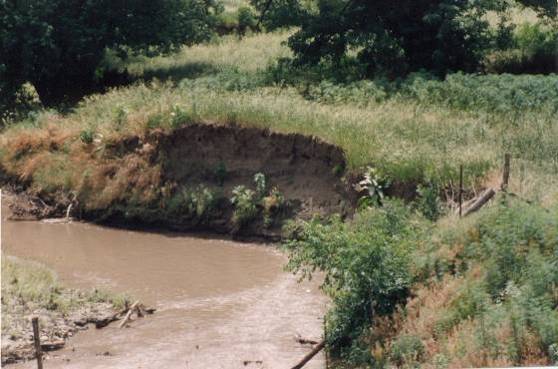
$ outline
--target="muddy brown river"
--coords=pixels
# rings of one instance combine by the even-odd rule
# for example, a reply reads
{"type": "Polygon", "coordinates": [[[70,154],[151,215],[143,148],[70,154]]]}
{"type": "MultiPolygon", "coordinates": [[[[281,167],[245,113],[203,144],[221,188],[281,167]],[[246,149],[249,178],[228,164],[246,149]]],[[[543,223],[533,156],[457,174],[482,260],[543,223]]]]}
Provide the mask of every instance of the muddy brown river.
{"type": "MultiPolygon", "coordinates": [[[[125,292],[158,310],[153,316],[134,321],[127,329],[117,329],[117,323],[100,330],[91,328],[71,338],[64,349],[53,353],[45,364],[46,368],[290,368],[312,349],[297,343],[294,338],[297,333],[307,338],[320,339],[326,302],[315,282],[297,283],[297,277],[282,270],[287,258],[274,247],[178,234],[163,234],[111,229],[83,223],[49,224],[38,222],[17,222],[2,220],[2,247],[5,254],[36,260],[54,269],[65,285],[81,288],[101,287],[116,292],[125,292]]],[[[318,355],[304,368],[324,368],[324,358],[318,355]]],[[[11,368],[35,368],[37,364],[29,362],[11,368]]]]}

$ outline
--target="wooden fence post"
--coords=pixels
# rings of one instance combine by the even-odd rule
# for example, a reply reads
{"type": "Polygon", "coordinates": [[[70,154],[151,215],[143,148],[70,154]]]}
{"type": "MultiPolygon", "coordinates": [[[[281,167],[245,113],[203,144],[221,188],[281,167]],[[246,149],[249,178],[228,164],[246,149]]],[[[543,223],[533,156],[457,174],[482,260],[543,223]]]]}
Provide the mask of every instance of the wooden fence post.
{"type": "Polygon", "coordinates": [[[502,191],[506,191],[509,183],[510,171],[510,165],[511,155],[507,152],[504,157],[504,164],[502,181],[501,185],[501,189],[502,191]]]}
{"type": "Polygon", "coordinates": [[[462,215],[462,204],[463,184],[463,164],[460,164],[460,168],[459,187],[459,192],[458,196],[459,206],[459,216],[461,219],[462,215]]]}
{"type": "Polygon", "coordinates": [[[42,360],[42,354],[40,340],[39,326],[38,321],[38,317],[33,317],[32,320],[33,332],[34,340],[35,352],[37,361],[37,365],[38,369],[43,369],[42,360]]]}

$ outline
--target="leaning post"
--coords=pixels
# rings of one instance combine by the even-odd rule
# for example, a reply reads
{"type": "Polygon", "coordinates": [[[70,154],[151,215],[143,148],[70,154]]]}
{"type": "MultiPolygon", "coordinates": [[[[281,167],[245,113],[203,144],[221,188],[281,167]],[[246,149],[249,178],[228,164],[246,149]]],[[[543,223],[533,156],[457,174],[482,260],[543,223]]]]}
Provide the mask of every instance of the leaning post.
{"type": "Polygon", "coordinates": [[[32,319],[33,332],[34,340],[35,352],[37,361],[37,365],[38,369],[43,369],[42,358],[42,354],[40,340],[39,330],[38,317],[34,316],[32,319]]]}

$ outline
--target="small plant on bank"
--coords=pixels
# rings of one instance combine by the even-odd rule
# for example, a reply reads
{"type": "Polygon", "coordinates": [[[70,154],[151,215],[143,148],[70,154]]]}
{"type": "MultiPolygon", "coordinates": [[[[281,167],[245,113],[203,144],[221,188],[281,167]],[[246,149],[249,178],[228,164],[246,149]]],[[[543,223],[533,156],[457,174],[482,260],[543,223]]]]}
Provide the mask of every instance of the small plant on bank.
{"type": "Polygon", "coordinates": [[[388,180],[383,176],[379,172],[376,168],[368,167],[364,175],[364,179],[362,180],[355,186],[355,190],[360,193],[364,191],[364,195],[359,200],[358,207],[361,209],[376,206],[381,206],[384,198],[384,191],[389,185],[388,180]]]}
{"type": "Polygon", "coordinates": [[[265,195],[267,191],[267,185],[265,176],[263,173],[259,172],[254,175],[254,180],[256,187],[256,194],[258,198],[258,199],[262,199],[265,195]]]}
{"type": "Polygon", "coordinates": [[[169,199],[167,203],[167,211],[169,216],[175,220],[180,219],[185,219],[194,220],[198,223],[203,223],[210,219],[217,205],[219,197],[218,194],[208,188],[203,186],[200,186],[194,189],[190,189],[184,188],[180,190],[169,199]]]}
{"type": "Polygon", "coordinates": [[[263,216],[264,225],[267,229],[272,225],[274,217],[284,206],[285,202],[284,196],[275,186],[270,192],[268,196],[263,197],[261,202],[263,207],[263,216]]]}
{"type": "Polygon", "coordinates": [[[255,220],[259,214],[263,214],[263,223],[266,228],[270,227],[273,223],[274,219],[285,205],[285,199],[282,193],[275,187],[268,191],[267,181],[264,173],[256,173],[254,179],[256,191],[249,189],[242,185],[238,186],[233,189],[233,197],[230,199],[234,209],[232,220],[237,231],[248,224],[251,221],[255,220]]]}
{"type": "Polygon", "coordinates": [[[219,186],[221,187],[223,186],[227,176],[227,171],[225,163],[221,160],[217,165],[214,172],[215,178],[219,186]]]}
{"type": "Polygon", "coordinates": [[[93,143],[94,137],[94,132],[92,129],[88,128],[89,129],[85,129],[80,132],[80,139],[83,143],[88,145],[92,143],[93,143]]]}
{"type": "Polygon", "coordinates": [[[195,114],[191,113],[176,104],[172,109],[170,113],[170,123],[172,128],[178,128],[185,125],[191,124],[195,122],[195,114]]]}
{"type": "Polygon", "coordinates": [[[233,218],[232,219],[234,224],[237,229],[240,229],[257,216],[258,212],[255,199],[255,193],[253,190],[249,189],[241,185],[234,188],[232,192],[233,196],[232,195],[231,201],[234,208],[233,218]]]}
{"type": "Polygon", "coordinates": [[[417,188],[417,193],[419,197],[416,202],[417,210],[421,212],[424,217],[432,221],[435,221],[443,215],[444,210],[442,204],[438,195],[439,193],[439,188],[435,183],[431,183],[427,185],[419,185],[417,188]]]}

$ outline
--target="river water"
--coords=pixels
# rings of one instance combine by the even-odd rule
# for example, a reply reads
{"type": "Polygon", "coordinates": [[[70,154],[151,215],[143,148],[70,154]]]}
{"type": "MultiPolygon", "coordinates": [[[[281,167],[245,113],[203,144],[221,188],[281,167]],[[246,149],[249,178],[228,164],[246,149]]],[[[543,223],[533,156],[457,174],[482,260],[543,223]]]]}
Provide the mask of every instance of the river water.
{"type": "MultiPolygon", "coordinates": [[[[117,323],[98,331],[92,327],[70,339],[63,350],[54,352],[45,363],[46,368],[290,368],[312,349],[296,342],[294,338],[298,333],[306,338],[320,339],[326,300],[319,291],[316,282],[297,283],[297,277],[282,270],[287,258],[275,247],[179,234],[140,232],[107,228],[84,223],[56,224],[22,221],[15,222],[2,219],[2,249],[5,254],[36,260],[54,269],[65,285],[80,288],[100,287],[117,292],[125,292],[158,310],[154,315],[133,321],[127,329],[117,329],[117,323]]],[[[324,357],[318,355],[304,368],[324,368],[324,357]]],[[[37,364],[29,362],[11,367],[34,368],[37,364]]]]}

